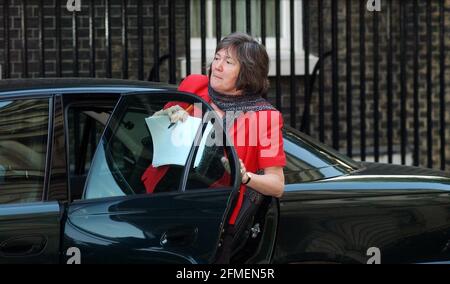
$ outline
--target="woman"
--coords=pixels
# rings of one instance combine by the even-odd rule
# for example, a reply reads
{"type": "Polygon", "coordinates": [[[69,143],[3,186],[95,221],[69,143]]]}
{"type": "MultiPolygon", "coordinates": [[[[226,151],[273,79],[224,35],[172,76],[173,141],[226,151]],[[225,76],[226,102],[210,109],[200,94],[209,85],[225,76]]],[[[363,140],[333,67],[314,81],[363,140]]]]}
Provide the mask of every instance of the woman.
{"type": "MultiPolygon", "coordinates": [[[[268,78],[269,64],[269,58],[264,47],[246,33],[233,33],[222,39],[217,46],[214,58],[209,69],[209,76],[199,75],[191,75],[185,78],[178,88],[178,90],[197,94],[208,102],[220,117],[227,119],[241,114],[226,127],[240,159],[241,175],[242,182],[237,203],[232,213],[227,230],[228,234],[224,241],[222,254],[218,262],[228,262],[231,248],[237,245],[231,244],[235,230],[234,226],[239,216],[247,187],[251,188],[267,196],[281,197],[284,190],[284,179],[283,168],[286,164],[281,131],[283,122],[281,114],[262,97],[267,93],[269,86],[268,78]]],[[[188,114],[180,105],[173,105],[161,111],[155,115],[169,115],[172,122],[185,119],[188,114]]],[[[223,161],[225,167],[228,162],[225,157],[223,161]]]]}

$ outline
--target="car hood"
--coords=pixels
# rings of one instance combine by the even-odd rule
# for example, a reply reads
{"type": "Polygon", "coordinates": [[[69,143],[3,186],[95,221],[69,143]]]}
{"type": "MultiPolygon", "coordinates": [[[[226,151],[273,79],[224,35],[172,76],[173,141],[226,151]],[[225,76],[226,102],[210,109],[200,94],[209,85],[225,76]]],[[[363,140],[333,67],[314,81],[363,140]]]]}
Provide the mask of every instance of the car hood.
{"type": "Polygon", "coordinates": [[[364,175],[371,175],[402,176],[420,176],[427,177],[450,178],[450,173],[438,170],[426,168],[419,167],[396,165],[379,163],[361,162],[361,170],[354,173],[353,176],[364,175]]]}
{"type": "Polygon", "coordinates": [[[362,162],[360,169],[347,175],[337,177],[326,180],[326,181],[347,182],[352,182],[365,183],[362,185],[384,188],[419,188],[423,189],[428,188],[432,189],[443,188],[450,190],[450,174],[442,171],[425,168],[378,163],[362,162]]]}
{"type": "Polygon", "coordinates": [[[378,191],[383,190],[393,193],[400,194],[406,190],[411,191],[429,192],[430,191],[450,191],[450,174],[442,171],[424,168],[377,163],[362,162],[361,167],[357,170],[348,174],[312,182],[299,183],[295,185],[287,185],[285,189],[286,192],[302,190],[317,190],[324,191],[349,190],[353,192],[363,192],[367,193],[373,190],[378,191]]]}

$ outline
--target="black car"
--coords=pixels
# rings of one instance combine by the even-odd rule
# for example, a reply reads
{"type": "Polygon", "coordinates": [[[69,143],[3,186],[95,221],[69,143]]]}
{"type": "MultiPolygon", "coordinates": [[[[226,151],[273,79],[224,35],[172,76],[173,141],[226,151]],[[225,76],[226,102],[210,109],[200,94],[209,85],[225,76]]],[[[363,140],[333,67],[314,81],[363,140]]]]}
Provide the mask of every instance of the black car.
{"type": "MultiPolygon", "coordinates": [[[[177,92],[175,87],[155,83],[98,79],[29,79],[0,81],[0,263],[96,263],[100,262],[145,263],[210,263],[215,259],[223,228],[229,217],[240,184],[237,175],[238,161],[233,146],[225,145],[213,153],[226,153],[231,160],[231,180],[211,190],[210,185],[222,173],[219,165],[221,155],[210,155],[211,151],[192,146],[184,166],[171,166],[152,194],[147,193],[141,178],[154,157],[153,142],[145,119],[171,101],[198,103],[207,111],[210,107],[195,95],[177,92]]],[[[448,174],[428,169],[373,163],[356,162],[286,125],[283,133],[287,164],[284,169],[286,184],[284,196],[280,199],[266,198],[259,208],[246,241],[235,257],[234,262],[251,263],[409,263],[448,262],[450,258],[450,178],[448,174]]],[[[205,134],[203,126],[195,139],[201,139],[205,134]]]]}

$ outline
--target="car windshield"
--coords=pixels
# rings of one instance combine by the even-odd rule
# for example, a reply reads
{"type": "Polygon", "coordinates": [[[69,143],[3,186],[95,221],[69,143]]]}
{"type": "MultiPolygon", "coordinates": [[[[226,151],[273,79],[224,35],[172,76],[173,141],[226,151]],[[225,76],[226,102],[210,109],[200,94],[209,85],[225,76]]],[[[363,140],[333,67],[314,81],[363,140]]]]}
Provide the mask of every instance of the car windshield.
{"type": "Polygon", "coordinates": [[[288,126],[284,126],[284,137],[287,141],[286,145],[290,142],[303,148],[314,157],[317,162],[314,162],[314,160],[310,159],[310,168],[321,168],[333,166],[334,167],[338,167],[344,172],[348,173],[358,169],[361,167],[359,163],[344,155],[332,148],[299,131],[288,126]]]}

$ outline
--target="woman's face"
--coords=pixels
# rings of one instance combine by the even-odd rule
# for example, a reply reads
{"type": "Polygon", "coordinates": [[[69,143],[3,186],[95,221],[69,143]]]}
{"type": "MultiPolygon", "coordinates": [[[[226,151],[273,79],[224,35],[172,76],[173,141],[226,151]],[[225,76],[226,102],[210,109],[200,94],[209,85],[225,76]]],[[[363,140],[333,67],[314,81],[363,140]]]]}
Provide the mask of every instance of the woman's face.
{"type": "Polygon", "coordinates": [[[226,94],[231,95],[238,95],[242,92],[236,90],[236,82],[239,74],[240,68],[240,64],[237,59],[233,50],[229,49],[223,49],[218,51],[215,55],[214,59],[211,66],[211,72],[210,83],[212,88],[217,92],[226,94]]]}

